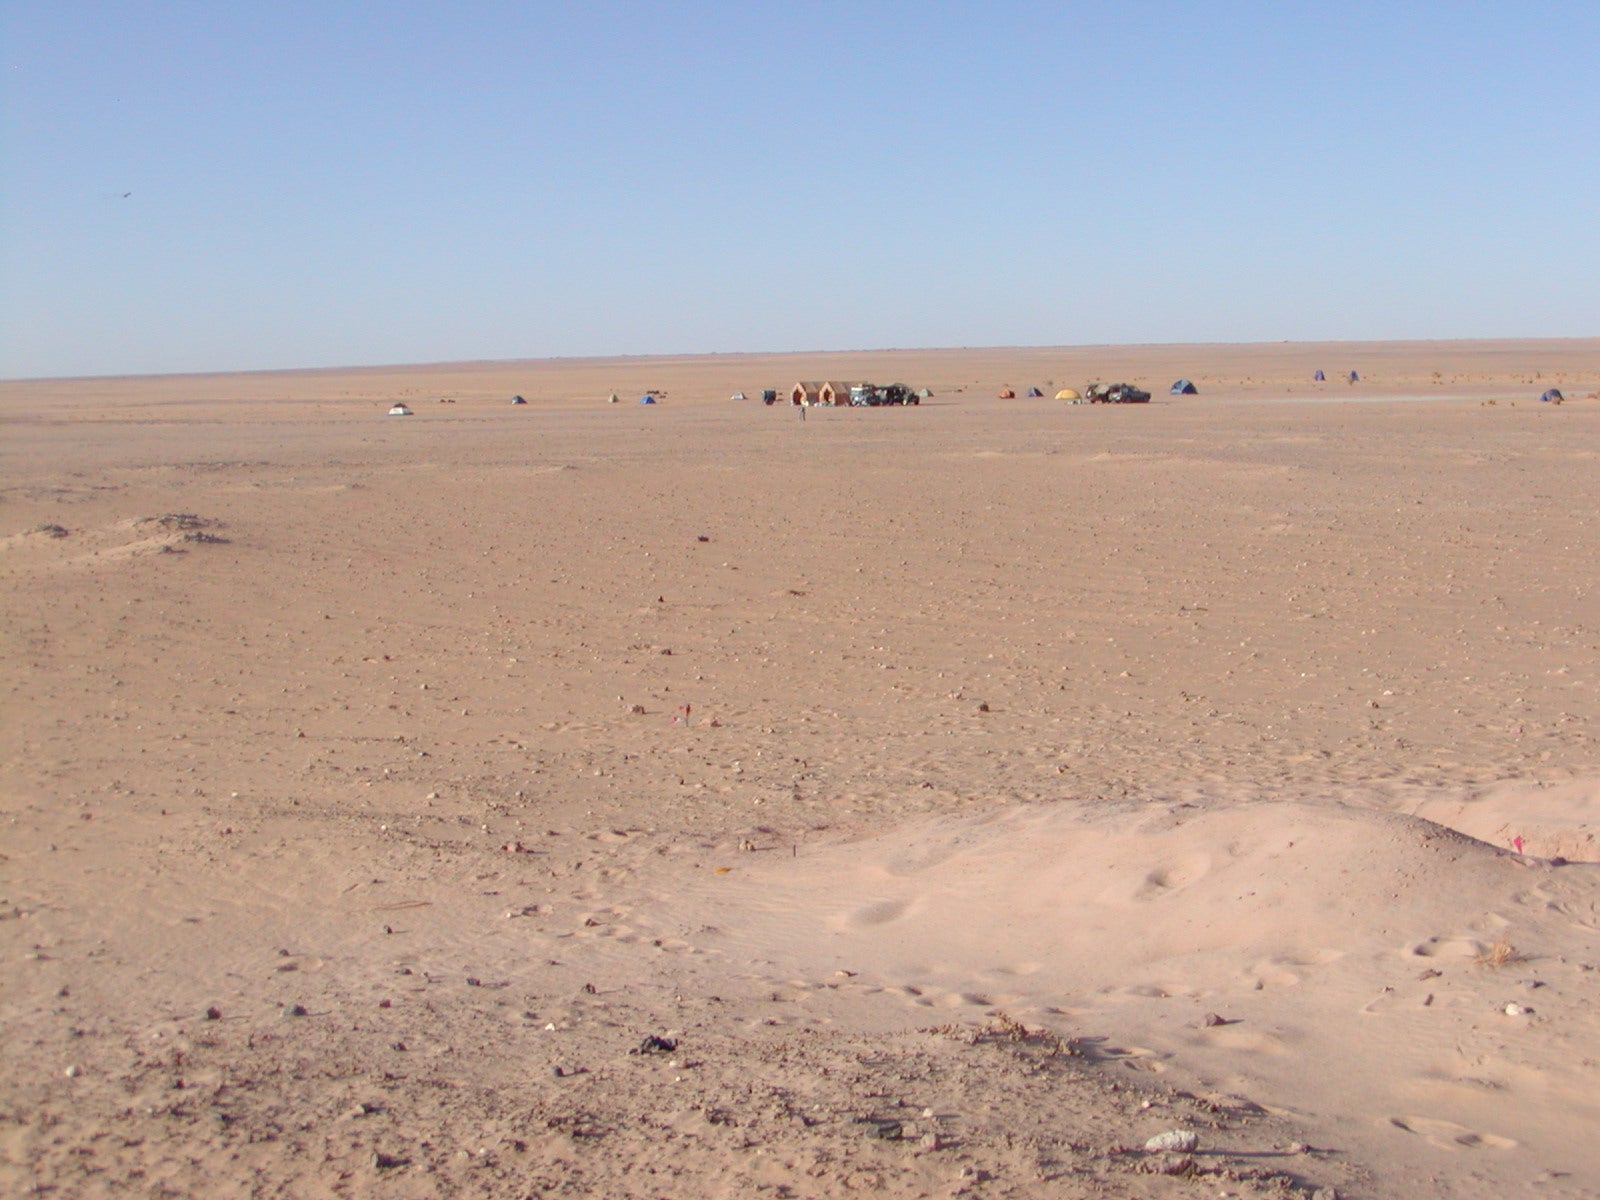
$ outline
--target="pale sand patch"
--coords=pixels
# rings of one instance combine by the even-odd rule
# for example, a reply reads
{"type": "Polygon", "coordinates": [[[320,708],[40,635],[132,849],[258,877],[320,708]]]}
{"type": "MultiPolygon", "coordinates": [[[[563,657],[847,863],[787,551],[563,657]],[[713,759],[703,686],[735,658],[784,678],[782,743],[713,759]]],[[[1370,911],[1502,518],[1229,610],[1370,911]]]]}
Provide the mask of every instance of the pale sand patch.
{"type": "Polygon", "coordinates": [[[1599,779],[1593,563],[1600,560],[1599,342],[978,351],[470,365],[241,376],[0,384],[0,1054],[0,1191],[220,1195],[1193,1195],[1195,1179],[1140,1174],[1145,1138],[1180,1127],[1199,1132],[1198,1186],[1249,1196],[1335,1185],[1343,1195],[1581,1196],[1600,1188],[1592,1141],[1597,867],[1580,861],[1599,779]],[[935,388],[920,409],[794,412],[724,399],[732,390],[862,375],[935,388]],[[1079,384],[1096,375],[1150,386],[1157,402],[1123,410],[991,397],[1000,385],[1079,384]],[[1383,391],[1467,399],[1300,404],[1383,391]],[[678,1040],[675,1052],[630,1054],[646,1035],[678,1040]],[[1164,396],[1178,374],[1196,379],[1199,397],[1164,396]]]}
{"type": "Polygon", "coordinates": [[[722,953],[733,968],[754,968],[777,953],[793,974],[819,979],[847,970],[853,986],[881,986],[915,1009],[959,1012],[994,1008],[1069,1036],[1105,1030],[1143,1071],[1181,1073],[1182,1086],[1238,1093],[1301,1119],[1316,1144],[1338,1145],[1365,1162],[1409,1153],[1394,1130],[1457,1129],[1443,1149],[1520,1147],[1534,1162],[1581,1170],[1585,1133],[1600,1117],[1591,1079],[1600,1023],[1594,1012],[1595,872],[1531,863],[1424,821],[1328,803],[1216,801],[1079,803],[1013,808],[963,820],[942,817],[825,851],[748,863],[687,893],[690,912],[724,914],[722,953]],[[1487,954],[1499,942],[1516,949],[1496,966],[1487,954]]]}

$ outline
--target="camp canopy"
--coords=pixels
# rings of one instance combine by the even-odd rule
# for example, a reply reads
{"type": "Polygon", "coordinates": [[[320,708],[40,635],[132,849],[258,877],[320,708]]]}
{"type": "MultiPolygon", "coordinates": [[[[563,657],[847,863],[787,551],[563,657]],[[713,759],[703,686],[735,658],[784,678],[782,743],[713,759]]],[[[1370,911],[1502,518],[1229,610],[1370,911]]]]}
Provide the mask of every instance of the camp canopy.
{"type": "Polygon", "coordinates": [[[412,411],[402,402],[396,402],[388,411],[388,415],[395,416],[408,416],[412,415],[412,411]]]}
{"type": "Polygon", "coordinates": [[[1055,399],[1060,400],[1074,400],[1081,399],[1080,393],[1074,389],[1068,388],[1064,388],[1056,393],[1055,399]]]}
{"type": "Polygon", "coordinates": [[[1197,394],[1197,390],[1194,384],[1190,381],[1186,379],[1180,378],[1171,385],[1170,394],[1179,395],[1192,395],[1197,394]]]}

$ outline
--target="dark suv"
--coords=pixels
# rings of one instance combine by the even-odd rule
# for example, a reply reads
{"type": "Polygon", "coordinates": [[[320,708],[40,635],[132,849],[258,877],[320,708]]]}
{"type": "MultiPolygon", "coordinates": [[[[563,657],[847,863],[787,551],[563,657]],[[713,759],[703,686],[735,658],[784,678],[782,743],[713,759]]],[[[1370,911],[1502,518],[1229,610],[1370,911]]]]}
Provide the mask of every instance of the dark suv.
{"type": "Polygon", "coordinates": [[[1099,383],[1086,388],[1084,394],[1090,403],[1148,403],[1152,397],[1150,393],[1126,383],[1109,384],[1099,383]]]}

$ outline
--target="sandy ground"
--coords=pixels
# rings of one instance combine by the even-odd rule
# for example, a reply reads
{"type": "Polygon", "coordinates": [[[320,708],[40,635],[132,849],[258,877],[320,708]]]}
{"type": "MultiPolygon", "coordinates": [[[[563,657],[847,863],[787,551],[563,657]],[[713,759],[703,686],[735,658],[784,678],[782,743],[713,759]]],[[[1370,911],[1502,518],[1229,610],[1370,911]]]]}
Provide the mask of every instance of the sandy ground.
{"type": "Polygon", "coordinates": [[[97,1196],[651,1197],[1590,1196],[1600,1190],[1600,694],[1600,341],[992,350],[480,364],[233,376],[0,383],[0,1193],[97,1196]],[[863,376],[935,389],[918,409],[796,411],[728,393],[863,376]],[[994,397],[1101,379],[1143,382],[1157,401],[1128,408],[994,397]],[[1165,1133],[1193,1134],[1192,1149],[1145,1150],[1165,1133]],[[1180,374],[1201,394],[1165,395],[1180,374]]]}

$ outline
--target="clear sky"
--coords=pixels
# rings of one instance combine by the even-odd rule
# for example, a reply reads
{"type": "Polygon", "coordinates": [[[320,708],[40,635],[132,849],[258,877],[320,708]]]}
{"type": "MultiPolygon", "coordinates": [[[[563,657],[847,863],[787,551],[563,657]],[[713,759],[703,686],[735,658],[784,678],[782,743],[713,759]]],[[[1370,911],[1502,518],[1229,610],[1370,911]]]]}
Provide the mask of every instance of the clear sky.
{"type": "Polygon", "coordinates": [[[457,0],[0,0],[0,377],[216,370],[527,357],[946,346],[1600,334],[1600,2],[1295,2],[755,0],[457,0]]]}

